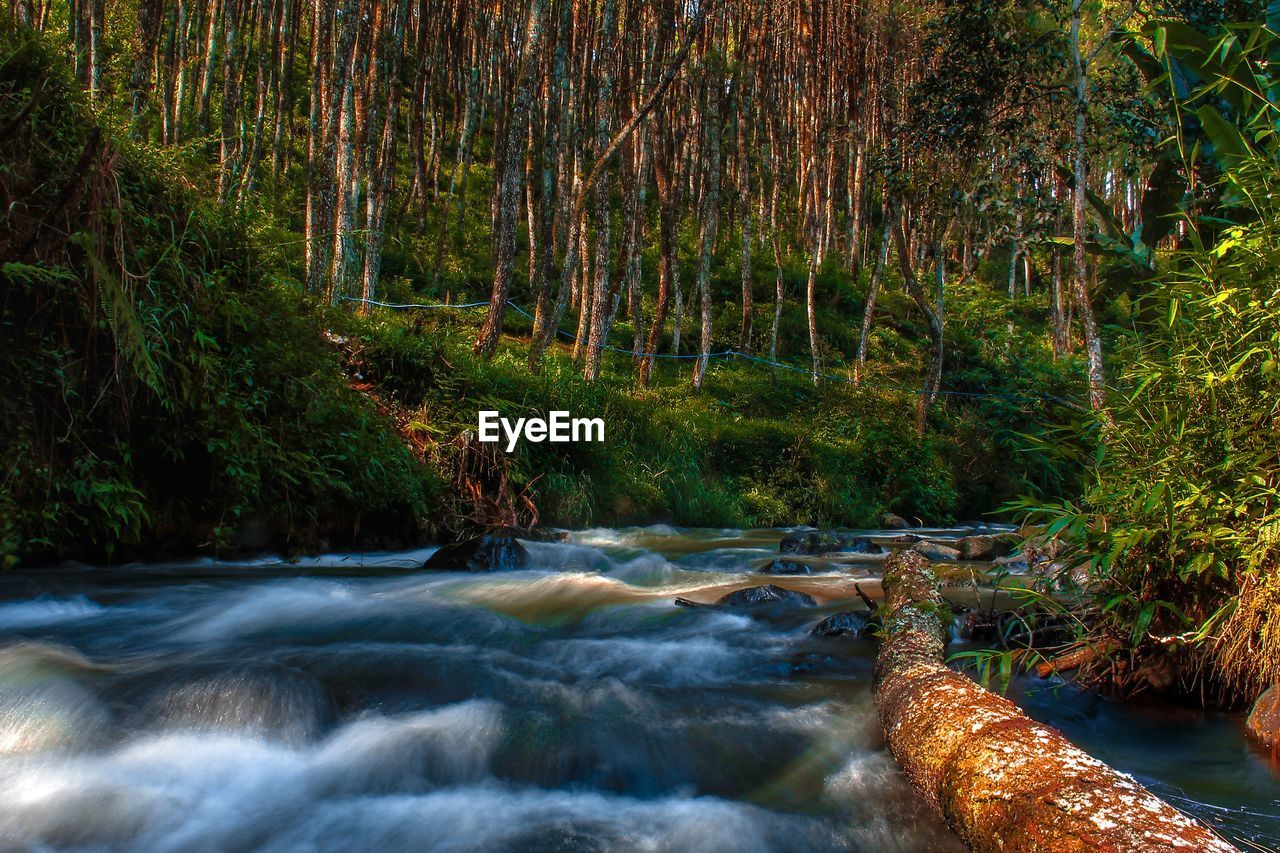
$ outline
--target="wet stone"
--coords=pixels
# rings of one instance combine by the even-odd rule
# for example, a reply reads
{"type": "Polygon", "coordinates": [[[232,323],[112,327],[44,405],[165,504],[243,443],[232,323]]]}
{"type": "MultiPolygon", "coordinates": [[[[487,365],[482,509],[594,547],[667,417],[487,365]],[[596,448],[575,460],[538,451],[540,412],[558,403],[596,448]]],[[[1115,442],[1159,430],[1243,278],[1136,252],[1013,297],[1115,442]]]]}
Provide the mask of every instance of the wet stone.
{"type": "Polygon", "coordinates": [[[818,623],[810,630],[810,634],[821,637],[859,637],[871,634],[875,630],[866,612],[847,611],[830,615],[818,623]]]}
{"type": "Polygon", "coordinates": [[[443,547],[424,562],[423,569],[432,570],[482,572],[509,571],[527,568],[531,561],[529,553],[519,541],[512,537],[487,535],[443,547]]]}
{"type": "Polygon", "coordinates": [[[931,561],[938,562],[945,562],[959,560],[962,554],[958,549],[932,542],[919,542],[912,546],[911,550],[917,552],[931,561]]]}
{"type": "Polygon", "coordinates": [[[1280,686],[1273,685],[1261,695],[1255,703],[1246,721],[1246,729],[1250,736],[1269,748],[1280,744],[1280,686]]]}
{"type": "Polygon", "coordinates": [[[807,575],[813,573],[813,567],[806,563],[794,560],[776,558],[758,570],[760,574],[783,575],[807,575]]]}
{"type": "Polygon", "coordinates": [[[721,606],[752,608],[766,606],[816,606],[815,600],[807,594],[782,588],[771,584],[738,590],[723,597],[715,603],[721,606]]]}
{"type": "Polygon", "coordinates": [[[857,553],[869,553],[878,551],[878,547],[867,537],[848,534],[802,530],[789,532],[780,541],[779,552],[785,554],[813,555],[834,552],[857,553]]]}
{"type": "Polygon", "coordinates": [[[960,539],[958,545],[961,558],[965,560],[987,560],[996,556],[996,545],[994,537],[987,535],[971,535],[960,539]]]}

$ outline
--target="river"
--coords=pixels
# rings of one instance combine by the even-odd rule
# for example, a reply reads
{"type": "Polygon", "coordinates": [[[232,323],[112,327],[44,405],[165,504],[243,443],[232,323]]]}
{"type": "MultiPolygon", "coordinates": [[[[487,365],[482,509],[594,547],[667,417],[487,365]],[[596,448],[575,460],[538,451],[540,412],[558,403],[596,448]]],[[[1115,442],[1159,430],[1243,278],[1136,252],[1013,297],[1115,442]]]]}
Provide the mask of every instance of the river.
{"type": "MultiPolygon", "coordinates": [[[[852,586],[859,577],[875,583],[878,561],[851,562],[815,576],[778,579],[747,574],[775,555],[781,532],[651,528],[574,531],[568,544],[531,543],[534,570],[480,575],[418,571],[429,550],[390,554],[331,555],[303,560],[201,561],[102,568],[67,566],[0,577],[0,848],[24,850],[310,850],[660,851],[957,850],[962,848],[919,800],[883,748],[869,691],[875,640],[812,637],[807,629],[830,612],[859,607],[852,586]],[[810,593],[818,605],[754,617],[744,612],[673,606],[676,595],[707,602],[737,587],[771,582],[810,593]]],[[[1016,682],[1011,693],[1028,711],[1238,841],[1275,846],[1280,836],[1280,789],[1267,760],[1245,742],[1240,716],[1118,704],[1033,679],[1016,682]]]]}

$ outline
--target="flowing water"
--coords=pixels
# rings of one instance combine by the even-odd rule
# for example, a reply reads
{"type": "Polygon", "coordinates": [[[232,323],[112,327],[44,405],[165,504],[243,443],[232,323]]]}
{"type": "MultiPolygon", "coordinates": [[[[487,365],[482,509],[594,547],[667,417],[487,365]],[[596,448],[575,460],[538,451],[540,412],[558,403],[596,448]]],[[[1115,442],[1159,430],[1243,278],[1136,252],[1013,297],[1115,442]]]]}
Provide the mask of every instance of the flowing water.
{"type": "MultiPolygon", "coordinates": [[[[960,846],[918,800],[883,748],[869,694],[874,639],[813,638],[807,628],[828,613],[861,607],[852,586],[861,577],[874,592],[879,562],[859,557],[816,576],[768,579],[749,573],[776,554],[780,531],[689,531],[659,528],[577,531],[569,544],[530,544],[535,570],[488,575],[417,571],[428,551],[279,561],[59,569],[0,577],[0,849],[185,850],[956,850],[960,846]],[[676,595],[707,603],[735,588],[770,582],[811,593],[818,607],[786,610],[762,618],[728,610],[673,606],[676,595]]],[[[1280,839],[1280,791],[1265,758],[1249,750],[1238,716],[1124,707],[1029,681],[1015,691],[1032,713],[1238,840],[1280,839]]]]}

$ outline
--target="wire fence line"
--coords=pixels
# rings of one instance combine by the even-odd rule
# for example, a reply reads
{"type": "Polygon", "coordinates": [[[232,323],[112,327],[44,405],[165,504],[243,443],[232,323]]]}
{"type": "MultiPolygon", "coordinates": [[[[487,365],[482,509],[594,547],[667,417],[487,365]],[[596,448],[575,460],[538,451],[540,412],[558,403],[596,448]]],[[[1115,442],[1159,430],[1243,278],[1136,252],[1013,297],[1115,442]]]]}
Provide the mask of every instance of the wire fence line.
{"type": "MultiPolygon", "coordinates": [[[[634,357],[674,360],[721,359],[740,358],[750,363],[812,376],[825,380],[918,396],[925,394],[925,390],[855,379],[849,376],[819,372],[803,367],[753,355],[736,349],[731,349],[701,354],[684,354],[641,352],[600,343],[601,350],[634,357]]],[[[980,391],[967,391],[940,389],[934,393],[938,396],[999,399],[1021,402],[1052,402],[1077,411],[1084,411],[1080,405],[1072,401],[1052,395],[1022,395],[980,391]]],[[[471,309],[489,306],[489,301],[458,303],[392,303],[344,295],[341,300],[397,310],[471,309]]],[[[587,346],[592,344],[573,333],[557,328],[556,334],[570,341],[587,346]]],[[[536,321],[535,317],[513,300],[507,300],[508,306],[531,321],[536,321]]]]}

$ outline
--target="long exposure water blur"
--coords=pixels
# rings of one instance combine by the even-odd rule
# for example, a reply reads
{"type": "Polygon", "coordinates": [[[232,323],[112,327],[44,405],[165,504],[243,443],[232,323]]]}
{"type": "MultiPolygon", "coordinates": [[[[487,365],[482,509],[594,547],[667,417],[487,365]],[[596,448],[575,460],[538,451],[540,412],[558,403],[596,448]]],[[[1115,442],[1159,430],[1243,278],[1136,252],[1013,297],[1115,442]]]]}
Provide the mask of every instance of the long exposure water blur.
{"type": "MultiPolygon", "coordinates": [[[[99,568],[74,566],[0,577],[0,843],[3,849],[162,850],[958,850],[963,848],[919,800],[884,749],[869,691],[875,639],[811,636],[809,628],[828,614],[863,607],[853,584],[876,594],[880,561],[872,557],[832,564],[816,575],[780,578],[752,574],[776,554],[781,531],[648,529],[575,531],[566,544],[528,543],[535,568],[491,575],[419,570],[432,549],[394,554],[333,555],[290,563],[272,559],[99,568]],[[677,595],[707,603],[734,589],[766,582],[805,592],[817,603],[766,614],[674,606],[677,595]]],[[[1016,681],[1012,693],[1036,717],[1059,727],[1085,748],[1240,842],[1280,839],[1280,790],[1266,758],[1246,744],[1239,717],[1197,711],[1121,706],[1048,681],[1016,681]]]]}

